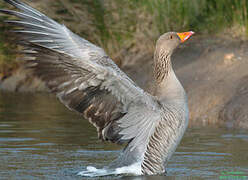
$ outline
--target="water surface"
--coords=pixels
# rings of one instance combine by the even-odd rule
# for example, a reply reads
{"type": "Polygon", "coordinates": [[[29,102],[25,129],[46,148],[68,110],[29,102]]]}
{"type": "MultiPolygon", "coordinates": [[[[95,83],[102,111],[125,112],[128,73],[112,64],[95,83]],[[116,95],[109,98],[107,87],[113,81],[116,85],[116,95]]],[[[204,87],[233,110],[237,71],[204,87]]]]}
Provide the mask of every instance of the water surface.
{"type": "MultiPolygon", "coordinates": [[[[8,179],[86,179],[76,174],[84,170],[89,166],[100,168],[106,165],[116,158],[120,152],[120,147],[109,143],[103,143],[97,139],[96,131],[87,121],[83,119],[78,114],[67,110],[53,95],[39,94],[0,93],[0,178],[8,179]]],[[[236,130],[216,129],[203,127],[188,129],[181,143],[176,152],[173,156],[167,168],[168,176],[166,179],[186,179],[190,178],[203,179],[248,179],[248,131],[236,130]]],[[[109,176],[102,179],[155,179],[153,180],[165,179],[164,176],[145,177],[119,176],[109,176]]]]}

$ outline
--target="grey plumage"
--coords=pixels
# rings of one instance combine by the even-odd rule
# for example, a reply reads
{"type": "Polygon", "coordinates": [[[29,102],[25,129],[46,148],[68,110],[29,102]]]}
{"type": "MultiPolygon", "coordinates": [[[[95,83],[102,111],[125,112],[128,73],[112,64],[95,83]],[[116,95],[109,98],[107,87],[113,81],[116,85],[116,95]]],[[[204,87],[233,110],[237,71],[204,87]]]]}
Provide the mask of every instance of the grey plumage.
{"type": "Polygon", "coordinates": [[[34,9],[18,0],[3,0],[22,11],[0,10],[3,13],[15,16],[20,20],[10,20],[5,22],[18,28],[12,30],[18,38],[18,40],[25,48],[24,54],[29,58],[27,66],[34,70],[34,74],[40,77],[65,106],[72,110],[80,113],[97,128],[99,139],[106,140],[117,143],[128,143],[119,159],[114,162],[110,167],[118,167],[138,162],[139,163],[143,174],[156,174],[165,172],[165,165],[177,146],[187,126],[188,119],[187,100],[186,95],[180,83],[177,79],[171,66],[170,58],[173,51],[179,44],[180,40],[176,33],[168,33],[160,37],[157,43],[154,59],[155,61],[155,78],[157,82],[157,95],[153,96],[145,92],[140,88],[124,73],[119,68],[108,56],[102,49],[73,33],[63,25],[61,25],[34,9]]]}

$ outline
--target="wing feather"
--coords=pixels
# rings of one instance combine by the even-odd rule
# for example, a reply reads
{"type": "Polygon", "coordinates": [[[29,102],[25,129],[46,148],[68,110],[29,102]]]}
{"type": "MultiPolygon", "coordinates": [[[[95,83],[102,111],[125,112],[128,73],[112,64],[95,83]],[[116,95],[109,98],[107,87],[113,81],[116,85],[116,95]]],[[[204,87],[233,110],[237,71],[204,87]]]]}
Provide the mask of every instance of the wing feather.
{"type": "Polygon", "coordinates": [[[128,147],[131,151],[143,142],[145,145],[161,117],[160,107],[156,99],[141,89],[124,73],[117,66],[106,54],[102,49],[73,33],[63,25],[61,25],[34,9],[18,0],[3,0],[21,10],[21,12],[6,10],[0,10],[3,13],[16,16],[19,20],[6,21],[18,28],[13,30],[17,35],[25,48],[24,52],[29,59],[27,66],[33,69],[35,74],[45,81],[50,90],[54,92],[63,104],[70,109],[79,112],[97,128],[99,138],[118,143],[129,141],[128,147]]]}

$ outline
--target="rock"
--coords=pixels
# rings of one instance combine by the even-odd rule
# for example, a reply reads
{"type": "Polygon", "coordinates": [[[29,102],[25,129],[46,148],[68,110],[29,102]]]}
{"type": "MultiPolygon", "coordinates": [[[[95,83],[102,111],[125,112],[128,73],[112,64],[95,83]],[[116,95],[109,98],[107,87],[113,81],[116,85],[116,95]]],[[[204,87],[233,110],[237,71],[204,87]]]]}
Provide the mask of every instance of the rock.
{"type": "Polygon", "coordinates": [[[245,76],[240,82],[240,83],[236,91],[236,93],[228,102],[223,108],[220,112],[220,116],[219,117],[220,121],[223,121],[226,127],[231,128],[241,128],[248,129],[248,83],[248,76],[245,76]]]}
{"type": "MultiPolygon", "coordinates": [[[[190,115],[190,126],[200,126],[205,125],[227,127],[248,128],[248,114],[246,102],[248,102],[247,94],[243,94],[237,93],[237,88],[239,88],[240,84],[248,84],[244,82],[244,79],[248,79],[248,54],[243,52],[248,48],[248,44],[243,42],[232,39],[220,38],[212,37],[212,41],[205,41],[206,38],[201,37],[197,39],[192,39],[185,47],[180,48],[172,60],[175,69],[179,79],[182,83],[188,95],[190,115]]],[[[144,57],[137,61],[136,65],[123,70],[127,72],[141,87],[145,88],[152,81],[151,78],[152,71],[151,67],[152,57],[148,56],[147,58],[144,57]],[[141,69],[147,73],[142,74],[141,69]]]]}
{"type": "MultiPolygon", "coordinates": [[[[184,67],[177,69],[178,75],[188,94],[190,114],[190,126],[201,125],[206,125],[236,128],[248,128],[248,117],[246,100],[248,100],[247,94],[236,93],[238,89],[244,88],[248,81],[244,81],[248,78],[248,56],[243,53],[244,49],[248,49],[248,44],[241,46],[241,42],[230,39],[223,39],[222,43],[214,44],[207,44],[206,46],[211,46],[212,51],[204,51],[198,56],[196,61],[191,60],[191,63],[184,67]],[[240,57],[241,61],[236,60],[236,57],[240,57]],[[230,61],[226,64],[225,60],[230,61]]],[[[176,61],[184,62],[182,61],[184,60],[175,58],[176,61]]],[[[207,48],[203,44],[201,48],[207,48]]],[[[198,51],[196,47],[193,51],[198,51]]],[[[186,55],[184,59],[187,59],[186,55]]]]}
{"type": "Polygon", "coordinates": [[[0,90],[2,90],[14,92],[34,92],[41,91],[39,92],[48,91],[48,90],[46,87],[44,82],[43,82],[39,79],[31,75],[33,74],[28,70],[22,67],[20,68],[14,72],[13,72],[11,76],[3,80],[0,84],[0,90]]]}

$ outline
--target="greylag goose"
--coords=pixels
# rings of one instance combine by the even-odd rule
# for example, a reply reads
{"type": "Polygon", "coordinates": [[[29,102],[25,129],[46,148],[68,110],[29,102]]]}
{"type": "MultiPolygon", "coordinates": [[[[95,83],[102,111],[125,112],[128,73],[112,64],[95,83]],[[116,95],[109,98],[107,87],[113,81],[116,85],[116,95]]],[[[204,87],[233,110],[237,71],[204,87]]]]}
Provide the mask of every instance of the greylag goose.
{"type": "Polygon", "coordinates": [[[184,89],[175,74],[171,64],[171,55],[181,42],[186,41],[193,33],[192,31],[183,33],[169,32],[162,35],[157,41],[154,56],[154,75],[156,82],[156,94],[153,96],[140,88],[123,72],[119,68],[101,48],[78,36],[62,25],[58,23],[26,4],[18,0],[3,0],[19,9],[21,11],[1,10],[2,13],[18,17],[18,20],[10,20],[6,22],[17,27],[12,30],[16,34],[19,41],[25,48],[24,53],[25,53],[28,67],[34,69],[34,74],[38,76],[45,82],[47,86],[58,98],[66,107],[79,113],[86,119],[96,127],[100,139],[120,144],[126,143],[126,146],[118,158],[108,167],[118,167],[129,166],[136,163],[140,169],[140,174],[147,175],[151,175],[164,173],[166,165],[179,143],[186,129],[188,122],[188,114],[187,97],[184,89]]]}

